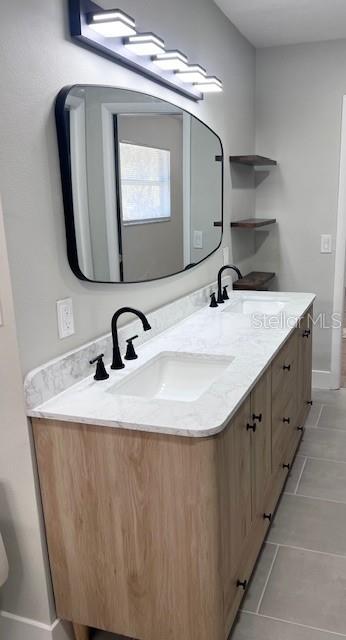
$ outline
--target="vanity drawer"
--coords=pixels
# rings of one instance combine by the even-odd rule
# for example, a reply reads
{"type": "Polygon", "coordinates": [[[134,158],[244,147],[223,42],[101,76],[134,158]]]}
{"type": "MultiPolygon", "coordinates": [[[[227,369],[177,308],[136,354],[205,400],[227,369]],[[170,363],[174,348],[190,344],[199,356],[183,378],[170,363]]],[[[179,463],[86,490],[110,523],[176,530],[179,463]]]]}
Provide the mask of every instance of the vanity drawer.
{"type": "Polygon", "coordinates": [[[298,351],[297,332],[295,331],[277,356],[272,364],[272,461],[274,474],[282,463],[284,455],[296,427],[298,410],[297,401],[297,383],[298,351]]]}

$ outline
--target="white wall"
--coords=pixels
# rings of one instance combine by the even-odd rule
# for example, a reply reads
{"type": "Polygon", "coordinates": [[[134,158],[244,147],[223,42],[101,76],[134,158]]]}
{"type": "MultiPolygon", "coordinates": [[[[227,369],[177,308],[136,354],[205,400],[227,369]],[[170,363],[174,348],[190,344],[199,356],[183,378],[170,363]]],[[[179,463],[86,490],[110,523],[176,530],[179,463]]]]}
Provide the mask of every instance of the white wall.
{"type": "MultiPolygon", "coordinates": [[[[260,217],[277,217],[278,227],[260,235],[255,261],[256,268],[279,271],[279,289],[284,290],[312,291],[317,293],[316,311],[330,314],[332,310],[335,255],[320,255],[320,234],[332,233],[335,245],[341,126],[342,98],[346,91],[346,40],[339,41],[261,49],[257,53],[257,139],[256,143],[257,153],[278,159],[279,165],[257,188],[256,214],[260,217]]],[[[313,367],[319,370],[330,370],[331,330],[315,330],[313,367]]]]}
{"type": "MultiPolygon", "coordinates": [[[[22,381],[17,344],[13,303],[4,232],[2,212],[0,202],[0,298],[2,321],[0,325],[0,516],[0,530],[3,536],[10,567],[9,578],[5,585],[0,591],[0,609],[29,618],[50,621],[53,609],[50,593],[50,581],[45,572],[46,550],[41,538],[39,507],[36,496],[34,474],[30,445],[29,433],[24,404],[22,381]]],[[[0,619],[0,635],[3,640],[11,640],[1,634],[2,624],[0,619]]]]}
{"type": "Polygon", "coordinates": [[[227,156],[234,152],[252,152],[254,145],[254,87],[255,59],[254,50],[228,21],[211,0],[199,0],[196,11],[196,0],[148,0],[144,3],[137,0],[123,0],[121,8],[135,17],[141,30],[153,30],[164,38],[168,46],[180,48],[194,61],[198,62],[223,79],[226,91],[221,95],[212,95],[198,105],[68,41],[67,0],[12,0],[2,8],[0,27],[1,56],[0,84],[7,89],[1,92],[0,151],[0,179],[17,318],[21,360],[25,371],[108,330],[112,313],[118,306],[131,303],[145,310],[158,306],[210,281],[215,275],[221,261],[221,252],[194,270],[166,281],[137,285],[94,285],[78,281],[69,268],[66,257],[62,201],[53,106],[55,96],[62,86],[72,83],[90,83],[111,84],[153,93],[192,111],[214,129],[222,138],[225,151],[225,212],[226,224],[225,243],[229,245],[229,219],[231,207],[231,185],[227,156]],[[72,295],[75,312],[76,335],[64,341],[58,341],[55,305],[55,299],[72,295]]]}

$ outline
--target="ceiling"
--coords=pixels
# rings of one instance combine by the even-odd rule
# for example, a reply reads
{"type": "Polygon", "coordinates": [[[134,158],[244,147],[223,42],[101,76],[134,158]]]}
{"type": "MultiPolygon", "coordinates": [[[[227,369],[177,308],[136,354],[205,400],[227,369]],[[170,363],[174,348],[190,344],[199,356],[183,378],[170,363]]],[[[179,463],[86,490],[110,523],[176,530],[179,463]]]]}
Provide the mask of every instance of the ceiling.
{"type": "Polygon", "coordinates": [[[340,39],[346,37],[346,0],[213,0],[245,37],[256,47],[262,47],[340,39]]]}

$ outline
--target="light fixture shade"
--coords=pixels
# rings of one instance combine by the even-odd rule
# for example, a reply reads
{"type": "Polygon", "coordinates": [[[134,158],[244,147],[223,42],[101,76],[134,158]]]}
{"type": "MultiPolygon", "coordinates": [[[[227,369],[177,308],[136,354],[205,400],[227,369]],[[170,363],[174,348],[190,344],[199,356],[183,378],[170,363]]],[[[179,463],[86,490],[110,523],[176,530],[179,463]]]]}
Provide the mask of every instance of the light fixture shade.
{"type": "Polygon", "coordinates": [[[198,89],[201,93],[205,94],[206,93],[219,93],[223,92],[223,88],[216,84],[208,83],[205,84],[201,83],[195,83],[194,85],[196,89],[198,89]]]}
{"type": "Polygon", "coordinates": [[[117,8],[113,10],[107,10],[97,13],[89,14],[88,19],[88,25],[94,30],[105,37],[114,37],[112,38],[130,36],[136,34],[135,21],[129,16],[117,8]]]}
{"type": "Polygon", "coordinates": [[[203,93],[219,93],[223,91],[223,85],[221,81],[217,77],[213,76],[207,76],[202,81],[195,83],[195,87],[203,93]]]}
{"type": "Polygon", "coordinates": [[[133,52],[138,55],[149,56],[156,55],[164,53],[164,41],[153,33],[144,33],[131,36],[126,39],[124,43],[127,48],[133,52]]]}
{"type": "Polygon", "coordinates": [[[196,83],[203,82],[207,75],[205,69],[199,65],[189,65],[187,71],[180,71],[176,72],[176,76],[184,83],[196,83]]]}
{"type": "Polygon", "coordinates": [[[188,60],[186,56],[176,49],[171,51],[167,51],[164,53],[156,55],[152,58],[153,62],[159,67],[164,70],[171,71],[184,71],[188,70],[188,60]]]}

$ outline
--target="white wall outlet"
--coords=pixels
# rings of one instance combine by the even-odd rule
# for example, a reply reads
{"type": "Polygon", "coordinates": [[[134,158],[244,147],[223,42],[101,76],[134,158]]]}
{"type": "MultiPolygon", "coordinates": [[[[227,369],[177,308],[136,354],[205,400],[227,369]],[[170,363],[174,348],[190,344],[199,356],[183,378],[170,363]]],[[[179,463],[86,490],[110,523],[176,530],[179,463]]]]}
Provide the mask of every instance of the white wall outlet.
{"type": "Polygon", "coordinates": [[[193,235],[193,244],[194,248],[198,249],[202,249],[203,247],[203,232],[199,230],[194,230],[193,235]]]}
{"type": "Polygon", "coordinates": [[[67,338],[75,333],[73,311],[73,306],[71,297],[66,299],[58,300],[57,305],[58,331],[60,340],[61,339],[67,338]]]}
{"type": "Polygon", "coordinates": [[[227,246],[225,247],[223,247],[223,265],[229,264],[229,247],[227,246]]]}
{"type": "Polygon", "coordinates": [[[322,234],[321,237],[321,247],[320,252],[329,254],[332,253],[332,236],[329,234],[322,234]]]}

